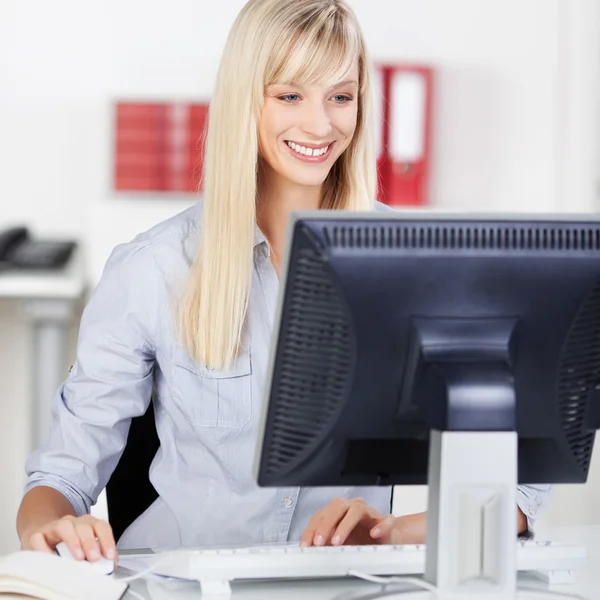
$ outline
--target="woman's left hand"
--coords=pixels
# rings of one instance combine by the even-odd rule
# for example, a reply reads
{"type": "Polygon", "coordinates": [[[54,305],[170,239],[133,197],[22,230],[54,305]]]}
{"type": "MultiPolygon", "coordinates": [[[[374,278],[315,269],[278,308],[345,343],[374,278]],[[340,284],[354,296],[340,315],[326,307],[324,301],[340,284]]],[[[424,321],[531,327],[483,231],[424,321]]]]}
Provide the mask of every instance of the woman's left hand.
{"type": "Polygon", "coordinates": [[[425,538],[425,513],[396,518],[392,515],[383,515],[360,498],[348,499],[338,498],[316,513],[310,520],[300,540],[302,546],[387,544],[409,544],[422,543],[425,538]]]}

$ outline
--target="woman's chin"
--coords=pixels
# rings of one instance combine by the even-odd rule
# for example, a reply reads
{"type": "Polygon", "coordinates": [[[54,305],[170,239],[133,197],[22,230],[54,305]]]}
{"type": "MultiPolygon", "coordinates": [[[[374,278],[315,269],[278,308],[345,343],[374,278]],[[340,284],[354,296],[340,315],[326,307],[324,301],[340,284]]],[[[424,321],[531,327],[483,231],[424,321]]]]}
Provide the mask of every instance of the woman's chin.
{"type": "Polygon", "coordinates": [[[319,169],[318,172],[299,173],[297,169],[294,173],[288,173],[283,176],[294,186],[312,187],[321,186],[326,180],[329,170],[319,169]]]}

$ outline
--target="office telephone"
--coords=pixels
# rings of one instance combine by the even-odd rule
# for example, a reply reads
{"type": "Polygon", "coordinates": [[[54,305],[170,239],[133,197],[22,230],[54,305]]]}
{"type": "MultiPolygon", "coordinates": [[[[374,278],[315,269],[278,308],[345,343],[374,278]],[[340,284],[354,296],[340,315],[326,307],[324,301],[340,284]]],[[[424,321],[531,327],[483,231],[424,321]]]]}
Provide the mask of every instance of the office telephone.
{"type": "Polygon", "coordinates": [[[42,240],[32,240],[29,231],[26,227],[13,227],[0,232],[0,270],[11,269],[58,269],[63,267],[68,261],[76,245],[74,241],[42,240]]]}

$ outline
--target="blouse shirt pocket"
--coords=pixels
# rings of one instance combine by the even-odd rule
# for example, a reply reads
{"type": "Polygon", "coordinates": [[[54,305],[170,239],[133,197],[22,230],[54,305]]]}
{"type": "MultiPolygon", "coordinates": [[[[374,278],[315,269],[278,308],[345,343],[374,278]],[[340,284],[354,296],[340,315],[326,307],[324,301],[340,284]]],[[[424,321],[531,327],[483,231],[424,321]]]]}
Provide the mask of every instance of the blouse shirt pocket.
{"type": "Polygon", "coordinates": [[[183,348],[175,346],[172,359],[172,379],[174,400],[185,416],[195,428],[212,428],[241,429],[250,422],[252,416],[251,387],[251,363],[249,351],[245,350],[236,357],[228,370],[214,369],[196,361],[183,348]]]}

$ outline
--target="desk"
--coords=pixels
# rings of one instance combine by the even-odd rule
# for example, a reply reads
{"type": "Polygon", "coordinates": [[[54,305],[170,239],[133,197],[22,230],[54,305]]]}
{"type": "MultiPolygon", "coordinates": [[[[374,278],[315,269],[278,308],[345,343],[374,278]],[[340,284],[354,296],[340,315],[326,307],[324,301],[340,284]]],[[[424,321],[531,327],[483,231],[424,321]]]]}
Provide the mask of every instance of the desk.
{"type": "MultiPolygon", "coordinates": [[[[381,587],[372,583],[348,579],[349,580],[299,581],[261,583],[233,583],[232,588],[233,592],[231,599],[239,600],[372,600],[381,587]]],[[[551,591],[577,594],[589,600],[598,600],[600,596],[600,526],[587,527],[557,528],[540,532],[539,539],[550,539],[585,546],[588,552],[588,561],[585,570],[577,572],[577,583],[572,585],[552,586],[551,591]]],[[[141,597],[147,600],[197,600],[201,598],[199,584],[189,583],[163,583],[155,581],[136,580],[130,583],[131,588],[137,595],[127,592],[122,600],[133,600],[141,597]]],[[[549,586],[530,573],[520,573],[518,582],[519,587],[542,591],[549,586]]],[[[386,596],[388,600],[433,600],[435,595],[422,591],[386,596]]],[[[396,588],[401,591],[402,586],[396,588]]]]}
{"type": "Polygon", "coordinates": [[[0,299],[13,299],[19,302],[31,325],[33,336],[33,373],[31,449],[37,448],[46,439],[50,426],[50,403],[61,383],[66,377],[66,351],[68,344],[68,330],[69,322],[74,313],[77,301],[83,296],[85,285],[81,253],[76,250],[67,266],[62,271],[9,271],[0,273],[0,299]]]}

